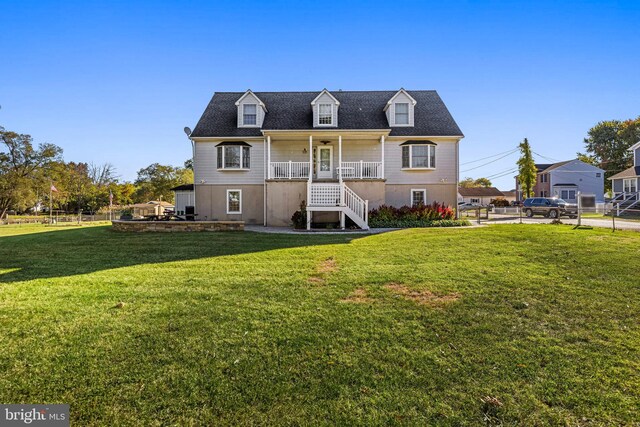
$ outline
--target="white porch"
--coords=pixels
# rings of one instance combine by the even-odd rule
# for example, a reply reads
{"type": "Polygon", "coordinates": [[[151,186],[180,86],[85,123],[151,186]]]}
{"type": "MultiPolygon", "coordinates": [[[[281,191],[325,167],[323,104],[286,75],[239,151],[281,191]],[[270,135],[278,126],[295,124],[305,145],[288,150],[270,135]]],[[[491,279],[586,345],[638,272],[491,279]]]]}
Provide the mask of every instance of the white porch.
{"type": "Polygon", "coordinates": [[[300,137],[266,134],[266,158],[267,168],[265,179],[276,181],[307,180],[306,208],[307,212],[307,229],[310,229],[314,212],[339,212],[340,226],[344,229],[347,216],[362,229],[368,229],[368,200],[364,200],[347,185],[343,180],[383,180],[385,176],[384,171],[384,147],[386,133],[371,134],[345,137],[337,132],[333,134],[307,135],[308,141],[301,141],[300,137]]]}

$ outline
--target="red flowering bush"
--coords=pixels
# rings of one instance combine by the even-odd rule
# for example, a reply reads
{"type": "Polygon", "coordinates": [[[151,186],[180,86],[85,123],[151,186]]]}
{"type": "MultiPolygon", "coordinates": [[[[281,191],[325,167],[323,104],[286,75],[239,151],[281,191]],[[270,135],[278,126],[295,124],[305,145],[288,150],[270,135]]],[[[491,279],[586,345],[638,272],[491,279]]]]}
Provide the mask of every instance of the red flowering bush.
{"type": "Polygon", "coordinates": [[[467,221],[455,221],[455,211],[449,207],[437,202],[435,202],[429,205],[405,206],[398,208],[391,206],[383,205],[376,209],[371,210],[369,214],[369,223],[371,227],[414,227],[437,226],[445,226],[466,225],[467,221]]]}

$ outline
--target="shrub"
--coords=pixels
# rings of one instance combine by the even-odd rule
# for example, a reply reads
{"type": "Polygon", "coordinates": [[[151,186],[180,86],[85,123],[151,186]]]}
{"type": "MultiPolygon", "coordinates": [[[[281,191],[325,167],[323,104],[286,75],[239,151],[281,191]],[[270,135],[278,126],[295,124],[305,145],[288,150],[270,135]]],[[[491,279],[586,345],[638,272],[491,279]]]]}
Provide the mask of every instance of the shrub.
{"type": "Polygon", "coordinates": [[[307,220],[306,202],[303,200],[300,205],[300,209],[293,214],[291,218],[294,228],[298,229],[302,229],[306,228],[307,220]]]}
{"type": "Polygon", "coordinates": [[[438,227],[468,225],[468,222],[463,220],[455,220],[455,213],[453,209],[437,202],[435,202],[429,205],[405,206],[398,208],[391,206],[383,205],[376,209],[371,210],[369,214],[369,225],[372,227],[390,227],[394,228],[415,227],[438,227]]]}
{"type": "Polygon", "coordinates": [[[508,207],[510,206],[510,202],[503,198],[499,197],[495,199],[492,199],[490,202],[491,206],[492,205],[496,207],[508,207]]]}

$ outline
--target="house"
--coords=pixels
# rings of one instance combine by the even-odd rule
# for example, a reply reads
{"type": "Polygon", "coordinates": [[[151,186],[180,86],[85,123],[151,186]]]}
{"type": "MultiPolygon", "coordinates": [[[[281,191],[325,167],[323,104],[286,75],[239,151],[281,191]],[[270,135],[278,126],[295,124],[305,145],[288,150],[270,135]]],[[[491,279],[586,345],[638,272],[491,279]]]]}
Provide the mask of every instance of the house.
{"type": "Polygon", "coordinates": [[[484,205],[489,205],[491,201],[497,198],[504,198],[504,195],[501,191],[494,187],[459,187],[458,191],[459,195],[459,200],[468,203],[484,205]]]}
{"type": "Polygon", "coordinates": [[[127,206],[127,209],[131,209],[131,215],[134,217],[142,217],[150,215],[162,215],[165,211],[174,209],[174,205],[170,203],[163,201],[149,201],[145,203],[140,203],[127,206]]]}
{"type": "Polygon", "coordinates": [[[633,152],[633,165],[627,169],[614,175],[609,178],[612,182],[613,198],[613,202],[620,205],[623,212],[629,209],[637,209],[640,202],[640,195],[638,187],[640,183],[640,141],[628,149],[633,152]]]}
{"type": "MultiPolygon", "coordinates": [[[[595,196],[595,203],[604,203],[604,170],[590,164],[581,161],[577,159],[565,161],[550,164],[536,164],[537,172],[536,184],[533,189],[534,196],[539,197],[557,197],[573,203],[577,203],[577,193],[581,194],[595,196]]],[[[522,191],[516,177],[516,185],[518,189],[519,200],[522,200],[522,191]]]]}
{"type": "Polygon", "coordinates": [[[195,203],[198,220],[240,220],[246,223],[279,226],[290,226],[292,214],[305,202],[309,229],[311,223],[339,222],[343,228],[347,216],[361,228],[367,228],[368,211],[383,204],[397,206],[436,202],[456,206],[458,167],[458,144],[464,136],[437,92],[432,90],[364,91],[323,91],[314,92],[216,92],[190,136],[194,152],[195,203]]]}
{"type": "Polygon", "coordinates": [[[194,184],[184,184],[178,186],[171,189],[174,193],[175,215],[185,215],[188,213],[193,213],[193,207],[195,206],[194,195],[194,184]]]}
{"type": "Polygon", "coordinates": [[[517,199],[517,191],[516,189],[512,189],[514,190],[502,191],[502,192],[505,199],[509,202],[515,202],[517,199]]]}

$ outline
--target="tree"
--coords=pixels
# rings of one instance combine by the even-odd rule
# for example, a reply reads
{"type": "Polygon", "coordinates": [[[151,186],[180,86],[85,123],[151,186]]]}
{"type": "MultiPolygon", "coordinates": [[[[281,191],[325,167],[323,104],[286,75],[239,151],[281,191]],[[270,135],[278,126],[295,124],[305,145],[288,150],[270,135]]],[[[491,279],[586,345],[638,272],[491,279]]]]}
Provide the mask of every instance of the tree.
{"type": "Polygon", "coordinates": [[[37,149],[33,147],[33,141],[30,135],[7,131],[0,126],[0,150],[5,150],[0,152],[0,219],[4,216],[9,208],[16,206],[19,202],[19,194],[24,204],[24,195],[32,190],[35,181],[42,181],[51,165],[61,157],[62,149],[54,144],[40,144],[37,149]]]}
{"type": "Polygon", "coordinates": [[[464,188],[487,187],[491,187],[492,185],[491,181],[487,178],[478,178],[474,180],[473,178],[467,177],[466,178],[459,182],[459,186],[464,188]]]}
{"type": "Polygon", "coordinates": [[[521,153],[521,156],[517,162],[518,168],[518,181],[522,190],[523,199],[533,196],[533,188],[535,184],[537,176],[537,171],[530,146],[526,137],[523,142],[518,145],[521,153]]]}
{"type": "MultiPolygon", "coordinates": [[[[588,136],[584,139],[586,154],[578,153],[578,158],[583,158],[592,159],[592,163],[605,170],[605,178],[607,178],[632,166],[633,155],[628,149],[640,140],[640,116],[633,120],[620,121],[616,120],[604,121],[598,123],[588,131],[588,136]]],[[[609,190],[611,183],[609,180],[605,179],[605,188],[609,190]]]]}
{"type": "Polygon", "coordinates": [[[475,183],[477,187],[486,187],[484,188],[492,187],[492,182],[487,178],[483,178],[483,177],[475,180],[474,183],[475,183]]]}
{"type": "Polygon", "coordinates": [[[134,198],[136,202],[144,202],[161,198],[166,201],[173,201],[174,195],[170,189],[179,185],[193,182],[193,170],[155,163],[147,167],[139,170],[135,183],[136,187],[134,198]]]}

